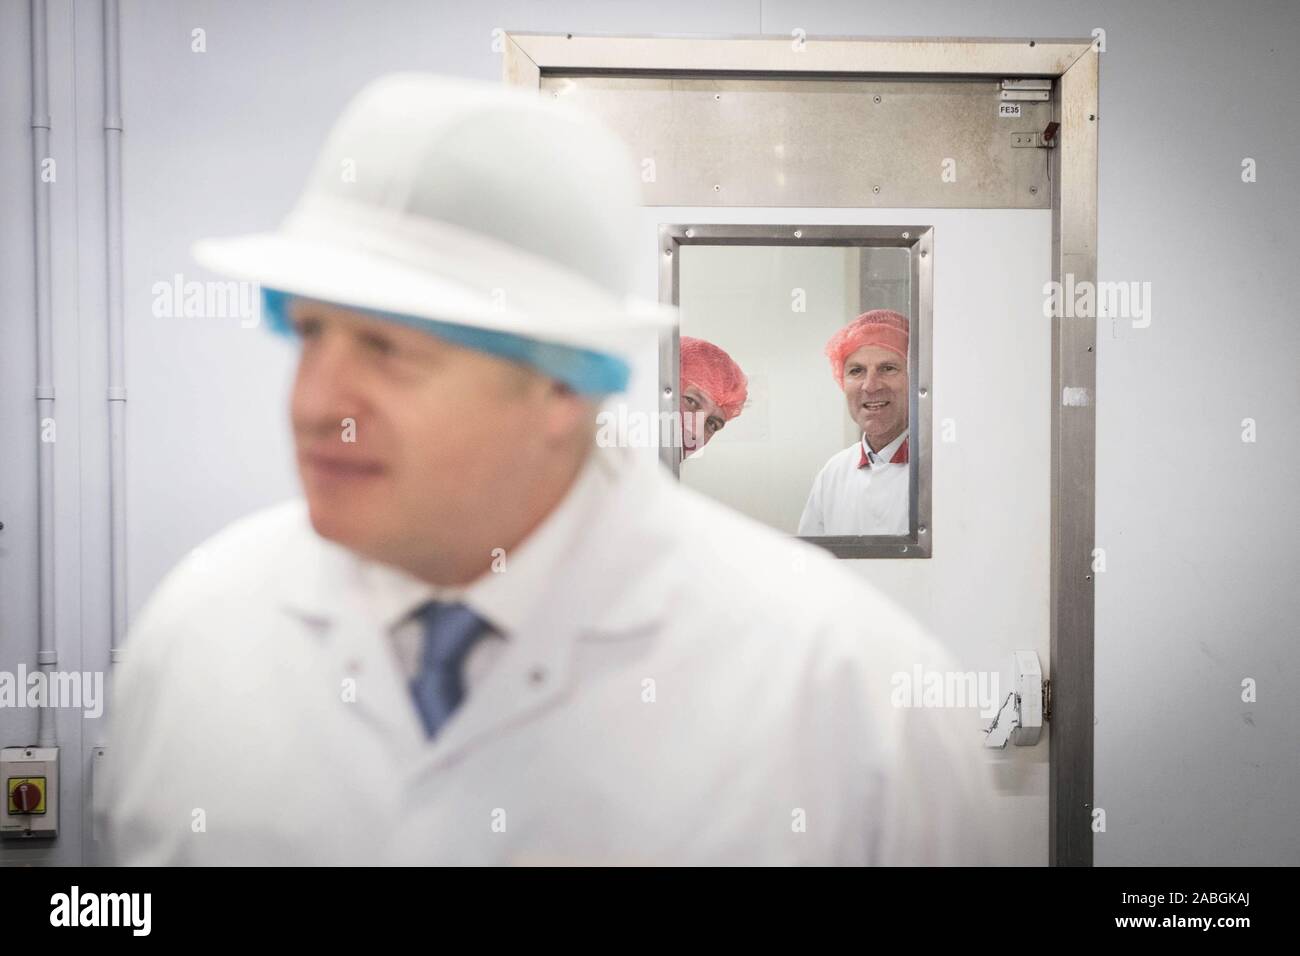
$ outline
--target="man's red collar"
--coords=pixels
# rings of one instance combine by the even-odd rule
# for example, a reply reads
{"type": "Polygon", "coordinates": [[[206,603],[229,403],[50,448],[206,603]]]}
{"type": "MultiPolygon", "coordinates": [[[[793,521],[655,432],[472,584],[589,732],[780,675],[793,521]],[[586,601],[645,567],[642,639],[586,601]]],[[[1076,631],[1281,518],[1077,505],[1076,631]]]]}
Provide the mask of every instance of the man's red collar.
{"type": "MultiPolygon", "coordinates": [[[[889,463],[894,464],[906,464],[909,460],[909,438],[905,438],[891,459],[889,463]]],[[[860,468],[870,466],[870,461],[867,454],[865,442],[860,441],[860,460],[858,466],[860,468]]]]}

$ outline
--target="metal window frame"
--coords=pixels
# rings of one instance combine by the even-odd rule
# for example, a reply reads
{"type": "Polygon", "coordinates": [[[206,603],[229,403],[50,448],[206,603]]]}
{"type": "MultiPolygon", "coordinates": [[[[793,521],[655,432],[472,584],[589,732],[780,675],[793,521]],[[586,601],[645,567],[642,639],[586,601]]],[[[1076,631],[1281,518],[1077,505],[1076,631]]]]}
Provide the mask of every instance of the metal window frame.
{"type": "MultiPolygon", "coordinates": [[[[666,304],[679,305],[681,247],[687,245],[732,245],[810,247],[896,247],[910,249],[910,309],[915,347],[909,349],[909,426],[912,432],[909,485],[909,533],[905,535],[855,535],[804,537],[806,541],[827,549],[840,558],[930,558],[934,533],[931,525],[932,351],[931,347],[933,227],[926,225],[814,225],[692,224],[661,224],[659,230],[659,300],[666,304]]],[[[662,374],[660,394],[660,422],[673,422],[678,405],[680,329],[675,326],[660,337],[659,364],[662,374]]],[[[675,439],[661,442],[661,462],[679,477],[680,457],[675,439]]]]}
{"type": "MultiPolygon", "coordinates": [[[[502,77],[507,84],[538,90],[542,75],[586,73],[845,76],[1051,78],[1053,111],[1060,128],[1050,159],[1052,171],[1052,281],[1096,282],[1099,53],[1092,38],[1042,39],[924,38],[588,36],[505,33],[502,77]]],[[[1094,580],[1091,568],[1095,523],[1096,318],[1054,318],[1052,322],[1050,661],[1051,694],[1049,800],[1049,861],[1050,865],[1093,865],[1094,580]]]]}

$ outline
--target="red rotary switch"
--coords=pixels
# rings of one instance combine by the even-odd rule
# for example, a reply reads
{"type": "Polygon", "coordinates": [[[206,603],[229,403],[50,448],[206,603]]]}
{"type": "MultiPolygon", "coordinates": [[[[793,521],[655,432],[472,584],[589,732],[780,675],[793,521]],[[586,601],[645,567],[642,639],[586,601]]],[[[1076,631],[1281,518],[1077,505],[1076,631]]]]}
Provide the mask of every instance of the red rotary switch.
{"type": "Polygon", "coordinates": [[[40,805],[42,795],[38,785],[28,782],[24,782],[17,785],[10,796],[18,813],[34,813],[40,805]]]}

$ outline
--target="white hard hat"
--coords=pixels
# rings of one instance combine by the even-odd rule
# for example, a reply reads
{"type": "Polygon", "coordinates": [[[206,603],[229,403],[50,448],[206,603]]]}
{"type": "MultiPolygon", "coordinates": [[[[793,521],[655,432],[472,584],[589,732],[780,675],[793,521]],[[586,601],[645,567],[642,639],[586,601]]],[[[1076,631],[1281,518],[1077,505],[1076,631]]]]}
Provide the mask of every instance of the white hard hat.
{"type": "Polygon", "coordinates": [[[639,177],[624,143],[595,120],[535,94],[477,82],[418,73],[400,73],[376,79],[355,96],[333,128],[299,200],[278,231],[195,243],[192,254],[206,268],[274,290],[377,312],[504,333],[575,348],[609,352],[632,329],[672,324],[676,311],[632,294],[639,229],[639,177]]]}

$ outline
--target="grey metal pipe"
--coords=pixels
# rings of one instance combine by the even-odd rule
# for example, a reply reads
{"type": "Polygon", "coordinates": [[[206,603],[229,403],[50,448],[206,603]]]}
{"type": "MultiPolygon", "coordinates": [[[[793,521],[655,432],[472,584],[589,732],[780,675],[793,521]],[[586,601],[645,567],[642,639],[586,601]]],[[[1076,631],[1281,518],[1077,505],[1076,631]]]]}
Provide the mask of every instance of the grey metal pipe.
{"type": "MultiPolygon", "coordinates": [[[[31,28],[32,105],[31,117],[34,183],[34,243],[37,350],[37,377],[35,390],[38,432],[38,590],[39,594],[37,667],[45,674],[47,688],[58,658],[55,643],[54,552],[54,442],[46,440],[47,426],[55,421],[55,396],[53,382],[53,323],[51,307],[50,191],[54,183],[46,181],[46,160],[50,158],[49,148],[51,124],[49,109],[47,15],[46,0],[30,0],[31,28]]],[[[55,713],[48,698],[38,710],[38,747],[56,747],[55,713]]]]}
{"type": "Polygon", "coordinates": [[[109,424],[110,488],[110,548],[111,614],[110,662],[116,663],[122,658],[121,644],[125,636],[127,611],[125,538],[126,532],[125,499],[125,425],[126,391],[124,383],[123,261],[122,196],[121,165],[123,123],[120,110],[120,49],[118,0],[108,0],[104,3],[105,165],[106,187],[106,253],[108,340],[109,355],[107,396],[109,424]]]}

